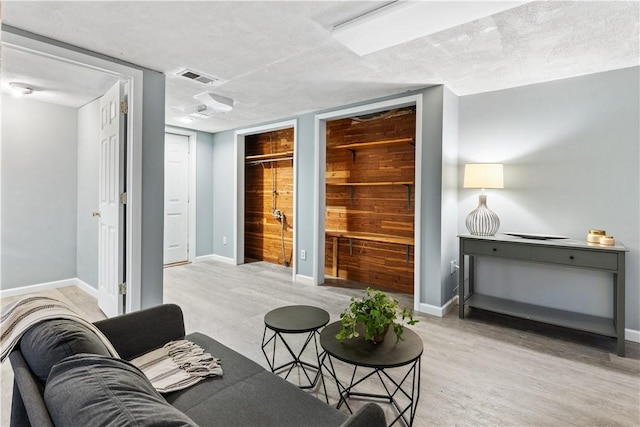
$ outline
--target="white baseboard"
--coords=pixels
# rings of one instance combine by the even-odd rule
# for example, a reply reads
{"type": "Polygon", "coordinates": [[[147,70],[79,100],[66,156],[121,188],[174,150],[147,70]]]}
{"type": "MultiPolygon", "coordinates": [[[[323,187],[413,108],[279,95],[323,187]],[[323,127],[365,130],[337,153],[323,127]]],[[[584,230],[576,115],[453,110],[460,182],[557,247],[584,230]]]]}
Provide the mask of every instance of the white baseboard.
{"type": "Polygon", "coordinates": [[[639,343],[640,343],[640,331],[638,330],[634,330],[626,328],[625,331],[625,340],[634,342],[639,343]]]}
{"type": "Polygon", "coordinates": [[[199,262],[208,260],[213,259],[213,254],[207,254],[209,255],[196,256],[194,260],[194,262],[199,262]]]}
{"type": "MultiPolygon", "coordinates": [[[[207,258],[202,260],[214,260],[234,265],[236,265],[236,264],[233,258],[230,258],[219,255],[213,254],[205,256],[207,257],[207,258]]],[[[199,257],[200,258],[205,258],[206,257],[199,257]]]]}
{"type": "Polygon", "coordinates": [[[444,317],[453,307],[458,298],[457,294],[441,307],[428,304],[424,303],[419,303],[419,312],[422,313],[431,315],[439,317],[444,317]]]}
{"type": "Polygon", "coordinates": [[[83,280],[76,278],[76,286],[78,287],[90,295],[97,299],[99,294],[98,289],[95,288],[83,281],[83,280]]]}
{"type": "Polygon", "coordinates": [[[309,286],[316,286],[316,282],[315,282],[313,277],[311,277],[299,274],[295,274],[295,282],[298,283],[309,286]]]}
{"type": "Polygon", "coordinates": [[[78,284],[79,280],[76,278],[67,279],[43,283],[24,286],[3,290],[0,290],[0,298],[10,297],[17,296],[29,293],[33,293],[48,290],[64,287],[71,286],[79,286],[78,284]]]}

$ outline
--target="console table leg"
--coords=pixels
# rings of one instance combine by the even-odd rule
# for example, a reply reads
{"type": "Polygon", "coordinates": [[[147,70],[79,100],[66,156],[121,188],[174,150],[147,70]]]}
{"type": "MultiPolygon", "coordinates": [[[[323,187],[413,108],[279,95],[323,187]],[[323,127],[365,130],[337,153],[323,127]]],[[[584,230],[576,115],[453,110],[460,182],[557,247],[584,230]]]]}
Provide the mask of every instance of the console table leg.
{"type": "Polygon", "coordinates": [[[464,285],[465,281],[464,279],[465,273],[465,257],[463,247],[463,243],[461,240],[459,251],[459,258],[458,281],[458,294],[459,314],[459,318],[464,319],[464,309],[465,289],[464,285]]]}
{"type": "Polygon", "coordinates": [[[625,273],[625,256],[623,252],[618,258],[618,272],[614,274],[614,289],[615,301],[614,305],[615,313],[615,324],[617,336],[617,352],[620,357],[625,357],[625,273]]]}

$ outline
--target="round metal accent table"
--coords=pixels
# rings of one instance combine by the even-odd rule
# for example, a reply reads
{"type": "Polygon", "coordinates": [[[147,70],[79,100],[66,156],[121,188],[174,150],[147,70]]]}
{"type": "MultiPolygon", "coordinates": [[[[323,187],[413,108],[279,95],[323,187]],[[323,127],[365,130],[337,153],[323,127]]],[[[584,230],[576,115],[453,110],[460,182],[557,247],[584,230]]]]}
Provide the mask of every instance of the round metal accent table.
{"type": "Polygon", "coordinates": [[[324,354],[318,345],[319,330],[329,322],[330,316],[325,310],[315,307],[303,305],[294,305],[275,309],[267,313],[264,318],[265,325],[262,342],[262,350],[272,372],[278,374],[286,372],[283,378],[287,379],[295,367],[299,367],[304,376],[297,386],[304,389],[313,388],[316,384],[321,373],[321,359],[324,354]],[[283,334],[307,334],[301,347],[297,352],[293,350],[293,346],[288,343],[283,334]],[[279,341],[284,345],[288,353],[287,362],[276,365],[277,342],[279,341]],[[315,348],[314,361],[310,362],[301,359],[312,341],[315,348]]]}
{"type": "MultiPolygon", "coordinates": [[[[398,416],[388,425],[390,426],[401,420],[408,426],[412,426],[419,398],[421,356],[423,352],[423,342],[417,334],[405,327],[402,341],[397,341],[394,331],[389,331],[383,343],[377,344],[364,340],[364,331],[360,329],[360,337],[342,341],[338,341],[335,337],[342,327],[341,322],[335,322],[326,326],[320,335],[320,343],[326,354],[322,361],[322,366],[334,380],[338,389],[339,398],[337,408],[344,404],[352,414],[348,399],[352,397],[379,399],[387,400],[396,409],[398,416]],[[335,359],[353,366],[353,370],[348,383],[339,379],[335,368],[335,359]],[[356,391],[363,388],[362,384],[367,380],[377,378],[382,386],[379,393],[364,391],[356,391]],[[367,368],[365,374],[357,375],[358,368],[367,368]],[[393,377],[387,370],[398,367],[399,374],[393,371],[393,377]]],[[[325,395],[329,404],[325,385],[325,395]]]]}

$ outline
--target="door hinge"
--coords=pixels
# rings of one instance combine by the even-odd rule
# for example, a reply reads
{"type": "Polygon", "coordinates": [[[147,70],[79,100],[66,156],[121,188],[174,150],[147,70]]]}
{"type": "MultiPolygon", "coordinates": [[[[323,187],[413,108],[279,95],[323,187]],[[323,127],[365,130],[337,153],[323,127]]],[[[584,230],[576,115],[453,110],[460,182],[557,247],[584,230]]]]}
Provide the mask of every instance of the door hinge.
{"type": "Polygon", "coordinates": [[[125,192],[121,193],[120,194],[120,203],[124,205],[128,204],[127,203],[127,193],[125,192]]]}
{"type": "Polygon", "coordinates": [[[120,103],[120,110],[121,114],[128,114],[128,103],[125,101],[124,101],[120,103]]]}
{"type": "Polygon", "coordinates": [[[126,282],[119,284],[118,289],[119,296],[120,295],[126,295],[127,286],[126,282]]]}

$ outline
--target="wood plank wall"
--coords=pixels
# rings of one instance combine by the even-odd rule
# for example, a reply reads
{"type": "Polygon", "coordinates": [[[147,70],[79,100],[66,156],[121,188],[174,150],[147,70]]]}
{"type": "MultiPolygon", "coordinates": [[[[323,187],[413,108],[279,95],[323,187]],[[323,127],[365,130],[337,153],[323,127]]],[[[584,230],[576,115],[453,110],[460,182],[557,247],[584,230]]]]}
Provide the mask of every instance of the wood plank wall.
{"type": "MultiPolygon", "coordinates": [[[[268,162],[252,165],[249,160],[245,164],[245,259],[260,260],[285,265],[285,261],[293,266],[292,246],[293,234],[293,198],[294,184],[292,159],[275,162],[268,162]],[[284,241],[285,247],[285,258],[283,259],[281,243],[281,223],[273,217],[272,212],[274,208],[272,199],[273,181],[275,181],[275,208],[283,212],[285,219],[284,241]]],[[[245,137],[245,155],[248,156],[281,152],[293,152],[294,148],[293,143],[294,132],[293,128],[280,130],[245,137]]]]}
{"type": "MultiPolygon", "coordinates": [[[[392,111],[374,120],[358,123],[349,118],[327,122],[326,186],[326,230],[376,233],[412,238],[414,234],[415,186],[409,186],[410,202],[407,207],[407,187],[402,185],[384,186],[353,186],[353,207],[351,203],[350,189],[346,186],[332,186],[331,183],[357,182],[405,181],[414,182],[415,172],[415,147],[409,143],[388,145],[356,150],[354,160],[352,152],[345,149],[336,149],[331,147],[345,144],[415,137],[416,119],[414,107],[392,111]]],[[[338,277],[344,278],[412,294],[414,286],[414,247],[410,246],[353,239],[350,248],[349,239],[339,238],[338,243],[338,277]],[[407,263],[407,249],[410,257],[407,263]]],[[[330,276],[334,273],[333,258],[334,238],[325,238],[325,274],[330,276]]]]}

